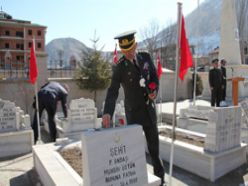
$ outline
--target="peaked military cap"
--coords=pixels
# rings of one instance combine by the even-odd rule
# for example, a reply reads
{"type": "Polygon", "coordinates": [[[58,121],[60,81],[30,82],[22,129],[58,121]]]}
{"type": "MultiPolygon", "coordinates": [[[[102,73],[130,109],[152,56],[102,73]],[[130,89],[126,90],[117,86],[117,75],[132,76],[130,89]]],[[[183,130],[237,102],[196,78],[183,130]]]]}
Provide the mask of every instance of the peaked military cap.
{"type": "Polygon", "coordinates": [[[217,58],[212,60],[212,64],[220,62],[219,61],[217,58]]]}
{"type": "Polygon", "coordinates": [[[125,51],[131,50],[135,44],[135,39],[134,34],[135,36],[136,31],[132,30],[134,31],[128,31],[118,35],[113,39],[118,39],[120,48],[125,51]]]}

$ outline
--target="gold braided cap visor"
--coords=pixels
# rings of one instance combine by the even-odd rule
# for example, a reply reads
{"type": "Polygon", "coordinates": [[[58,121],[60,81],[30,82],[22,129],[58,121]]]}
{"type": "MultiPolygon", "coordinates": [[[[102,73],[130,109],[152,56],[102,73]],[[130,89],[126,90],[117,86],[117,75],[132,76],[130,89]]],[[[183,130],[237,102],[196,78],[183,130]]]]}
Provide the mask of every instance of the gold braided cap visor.
{"type": "Polygon", "coordinates": [[[129,44],[124,46],[121,46],[119,42],[119,45],[121,49],[121,50],[126,52],[132,50],[135,45],[136,41],[135,43],[135,39],[133,39],[131,43],[129,41],[129,44]]]}

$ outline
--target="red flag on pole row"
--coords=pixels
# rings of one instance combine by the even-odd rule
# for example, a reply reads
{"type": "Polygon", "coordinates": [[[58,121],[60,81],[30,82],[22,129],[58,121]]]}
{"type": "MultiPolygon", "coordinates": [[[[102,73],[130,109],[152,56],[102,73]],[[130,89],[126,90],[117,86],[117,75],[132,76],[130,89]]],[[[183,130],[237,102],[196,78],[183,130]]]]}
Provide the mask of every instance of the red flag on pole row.
{"type": "Polygon", "coordinates": [[[188,68],[192,66],[193,65],[192,58],[190,50],[187,39],[185,29],[185,24],[184,17],[182,14],[181,25],[181,33],[180,50],[180,67],[179,76],[181,80],[184,80],[184,77],[187,72],[188,68]]]}
{"type": "Polygon", "coordinates": [[[162,73],[162,65],[161,65],[159,53],[157,53],[157,61],[156,59],[157,63],[157,73],[158,79],[160,79],[162,75],[163,71],[162,73]]]}
{"type": "Polygon", "coordinates": [[[118,60],[117,48],[117,44],[116,43],[115,47],[113,59],[114,64],[117,64],[118,60]]]}
{"type": "Polygon", "coordinates": [[[31,48],[30,53],[30,63],[29,70],[30,82],[33,84],[35,84],[37,76],[38,76],[38,71],[36,61],[35,47],[35,43],[33,39],[31,48]]]}

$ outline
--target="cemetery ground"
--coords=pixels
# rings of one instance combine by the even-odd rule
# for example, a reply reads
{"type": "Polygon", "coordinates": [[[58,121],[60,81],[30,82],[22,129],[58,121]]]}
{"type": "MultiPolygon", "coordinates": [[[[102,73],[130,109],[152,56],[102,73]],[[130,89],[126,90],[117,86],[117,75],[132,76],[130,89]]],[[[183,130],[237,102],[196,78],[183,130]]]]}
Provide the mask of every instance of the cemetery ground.
{"type": "MultiPolygon", "coordinates": [[[[34,168],[32,152],[28,154],[24,155],[7,159],[0,160],[0,186],[42,186],[38,176],[34,168]]],[[[248,185],[248,162],[242,166],[229,173],[218,179],[214,182],[211,182],[175,166],[173,166],[173,174],[172,185],[175,186],[187,186],[185,185],[192,186],[244,186],[248,185]]],[[[72,162],[77,160],[80,153],[76,150],[74,153],[72,152],[68,155],[72,162]]],[[[165,173],[165,180],[168,180],[169,172],[169,163],[164,161],[165,173]]],[[[152,172],[152,168],[150,158],[147,154],[147,167],[149,172],[152,172]]],[[[44,129],[42,133],[44,142],[48,142],[49,138],[44,129]],[[44,134],[46,137],[48,138],[44,138],[44,134]]]]}
{"type": "MultiPolygon", "coordinates": [[[[3,159],[0,159],[0,186],[9,186],[7,185],[16,186],[37,186],[42,185],[36,172],[34,168],[33,157],[32,153],[27,154],[16,157],[12,157],[3,159]]],[[[248,185],[248,163],[246,162],[245,164],[231,172],[218,179],[214,182],[210,182],[210,181],[195,175],[180,168],[173,166],[173,174],[172,185],[179,186],[189,185],[190,186],[243,186],[248,185]]],[[[49,143],[50,141],[49,136],[42,126],[42,143],[49,143]]],[[[77,156],[81,154],[76,149],[76,153],[69,153],[68,157],[74,161],[79,161],[77,156]]],[[[165,180],[168,180],[169,170],[169,163],[164,161],[165,173],[165,180]]],[[[148,154],[147,157],[147,167],[149,172],[152,172],[152,168],[150,159],[148,154]]],[[[167,108],[171,107],[172,103],[168,103],[167,108]]],[[[180,105],[178,107],[182,109],[183,105],[180,105]]],[[[223,163],[228,163],[227,161],[223,163]]]]}

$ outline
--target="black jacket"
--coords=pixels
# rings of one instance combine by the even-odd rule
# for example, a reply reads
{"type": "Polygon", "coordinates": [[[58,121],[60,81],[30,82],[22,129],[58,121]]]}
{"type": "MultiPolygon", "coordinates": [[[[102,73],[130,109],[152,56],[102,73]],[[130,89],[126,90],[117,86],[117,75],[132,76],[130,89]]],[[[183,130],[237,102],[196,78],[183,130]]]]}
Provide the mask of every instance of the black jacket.
{"type": "Polygon", "coordinates": [[[222,73],[220,69],[214,68],[210,70],[209,73],[209,83],[210,87],[213,87],[214,89],[219,88],[221,88],[222,84],[222,73]]]}
{"type": "MultiPolygon", "coordinates": [[[[67,105],[66,107],[68,93],[64,87],[60,84],[57,82],[50,82],[45,85],[41,87],[40,91],[38,93],[39,97],[42,96],[49,96],[49,98],[53,99],[56,104],[55,107],[56,108],[58,100],[59,101],[61,101],[61,105],[63,110],[64,116],[67,117],[67,105]]],[[[47,104],[49,104],[48,102],[47,104]]]]}
{"type": "Polygon", "coordinates": [[[225,67],[221,67],[222,77],[222,83],[225,87],[226,85],[226,68],[225,67]]]}
{"type": "Polygon", "coordinates": [[[159,84],[156,72],[155,67],[149,54],[144,52],[136,54],[136,58],[138,62],[138,67],[134,65],[128,60],[124,56],[119,60],[118,64],[113,67],[112,81],[107,93],[104,110],[104,114],[108,113],[112,117],[115,107],[116,101],[118,97],[120,85],[123,87],[125,96],[125,101],[124,99],[126,116],[128,124],[134,124],[149,125],[151,122],[156,124],[156,116],[155,105],[153,101],[149,100],[148,93],[154,91],[158,91],[159,84]],[[142,87],[140,84],[141,79],[145,79],[145,87],[142,87]],[[150,89],[149,86],[151,83],[156,85],[155,90],[150,89]]]}

